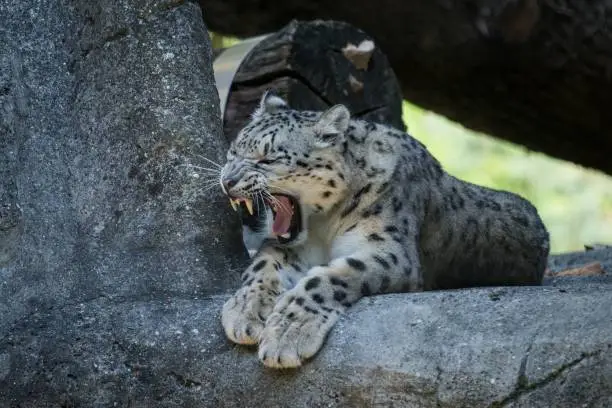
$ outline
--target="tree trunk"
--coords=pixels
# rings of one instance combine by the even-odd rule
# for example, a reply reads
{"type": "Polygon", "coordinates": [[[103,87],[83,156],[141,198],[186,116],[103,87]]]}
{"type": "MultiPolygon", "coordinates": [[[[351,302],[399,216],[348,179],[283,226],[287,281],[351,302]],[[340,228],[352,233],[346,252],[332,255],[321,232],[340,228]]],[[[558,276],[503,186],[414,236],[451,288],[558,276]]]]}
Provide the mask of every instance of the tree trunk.
{"type": "Polygon", "coordinates": [[[443,0],[405,0],[308,2],[299,0],[250,2],[238,0],[200,0],[205,20],[212,31],[239,36],[250,36],[277,30],[294,18],[305,20],[319,18],[347,21],[372,36],[388,58],[400,81],[405,99],[442,114],[466,126],[559,158],[568,160],[612,174],[612,115],[608,114],[612,103],[612,33],[607,23],[612,11],[612,3],[602,0],[586,2],[563,0],[465,0],[454,2],[443,0]]]}
{"type": "Polygon", "coordinates": [[[400,129],[406,129],[402,120],[402,101],[401,92],[395,76],[384,54],[377,47],[369,51],[367,41],[372,41],[365,33],[347,24],[335,22],[315,23],[292,23],[262,40],[241,63],[232,83],[224,118],[224,134],[231,140],[247,122],[265,90],[272,89],[285,98],[294,109],[323,110],[335,104],[342,103],[349,107],[353,116],[391,125],[400,129]],[[361,43],[363,48],[357,48],[361,43]]]}

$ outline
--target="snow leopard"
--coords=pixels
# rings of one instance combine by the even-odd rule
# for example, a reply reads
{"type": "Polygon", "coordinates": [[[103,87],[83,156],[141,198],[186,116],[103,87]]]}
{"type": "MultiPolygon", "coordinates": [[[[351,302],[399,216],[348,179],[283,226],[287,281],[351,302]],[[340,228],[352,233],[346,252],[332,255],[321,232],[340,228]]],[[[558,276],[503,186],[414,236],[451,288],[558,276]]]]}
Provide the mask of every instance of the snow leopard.
{"type": "Polygon", "coordinates": [[[363,297],[379,294],[483,286],[541,284],[549,252],[549,235],[536,209],[530,202],[516,194],[475,185],[448,174],[423,144],[407,133],[384,124],[353,118],[346,106],[339,104],[322,111],[295,110],[273,92],[267,92],[262,97],[250,120],[231,143],[220,176],[221,189],[235,209],[241,211],[248,223],[250,217],[261,223],[256,230],[246,225],[245,239],[250,238],[250,264],[243,274],[241,286],[222,308],[221,319],[225,334],[233,343],[258,345],[258,357],[265,366],[277,368],[298,367],[318,352],[338,318],[363,297]]]}

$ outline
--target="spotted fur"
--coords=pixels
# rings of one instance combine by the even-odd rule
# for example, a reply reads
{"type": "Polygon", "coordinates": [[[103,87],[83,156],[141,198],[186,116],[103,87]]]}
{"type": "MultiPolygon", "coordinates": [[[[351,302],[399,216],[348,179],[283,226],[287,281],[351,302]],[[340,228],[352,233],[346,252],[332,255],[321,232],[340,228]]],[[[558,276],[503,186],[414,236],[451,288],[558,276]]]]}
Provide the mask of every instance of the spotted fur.
{"type": "Polygon", "coordinates": [[[352,119],[345,106],[337,105],[324,112],[294,111],[275,95],[266,94],[250,122],[231,145],[221,177],[232,180],[226,193],[233,196],[260,197],[267,192],[289,193],[300,200],[303,228],[298,239],[284,246],[272,240],[262,246],[243,275],[243,287],[223,306],[222,323],[228,338],[239,344],[259,344],[259,357],[267,367],[296,367],[319,350],[328,332],[343,312],[362,297],[382,293],[494,285],[540,284],[549,251],[549,235],[536,210],[529,202],[512,193],[493,190],[462,181],[446,173],[422,144],[404,132],[383,125],[352,119]]]}

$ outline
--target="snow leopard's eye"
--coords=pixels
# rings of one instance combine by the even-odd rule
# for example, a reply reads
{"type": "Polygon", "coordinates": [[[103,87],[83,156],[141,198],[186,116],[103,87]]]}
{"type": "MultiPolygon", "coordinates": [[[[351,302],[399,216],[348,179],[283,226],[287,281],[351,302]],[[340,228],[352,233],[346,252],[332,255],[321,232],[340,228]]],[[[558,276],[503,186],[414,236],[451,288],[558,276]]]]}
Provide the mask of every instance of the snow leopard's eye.
{"type": "Polygon", "coordinates": [[[268,159],[263,159],[258,161],[257,164],[268,165],[275,163],[278,160],[274,159],[266,158],[268,159]]]}
{"type": "Polygon", "coordinates": [[[336,142],[340,135],[339,133],[323,133],[318,136],[320,141],[327,144],[333,144],[336,142]]]}

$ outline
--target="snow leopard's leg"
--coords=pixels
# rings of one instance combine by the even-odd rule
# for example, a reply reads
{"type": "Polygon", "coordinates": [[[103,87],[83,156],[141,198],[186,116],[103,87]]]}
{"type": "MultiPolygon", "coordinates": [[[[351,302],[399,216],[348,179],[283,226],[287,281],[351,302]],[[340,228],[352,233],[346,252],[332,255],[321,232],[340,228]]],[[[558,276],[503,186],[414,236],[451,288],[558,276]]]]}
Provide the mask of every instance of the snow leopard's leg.
{"type": "Polygon", "coordinates": [[[258,342],[266,320],[272,311],[278,297],[283,289],[278,272],[283,268],[288,267],[287,263],[290,255],[286,251],[276,248],[268,247],[262,249],[242,275],[243,286],[224,304],[222,311],[222,324],[227,337],[232,341],[239,344],[254,344],[258,342]]]}
{"type": "Polygon", "coordinates": [[[272,313],[268,318],[261,336],[259,347],[259,357],[266,366],[279,368],[300,366],[302,361],[314,355],[323,345],[326,335],[344,311],[362,297],[378,293],[422,290],[421,270],[415,241],[402,243],[393,240],[391,236],[382,231],[376,234],[376,241],[366,241],[369,245],[360,248],[348,256],[335,259],[327,266],[318,266],[310,269],[294,288],[286,292],[278,301],[272,313]]]}

